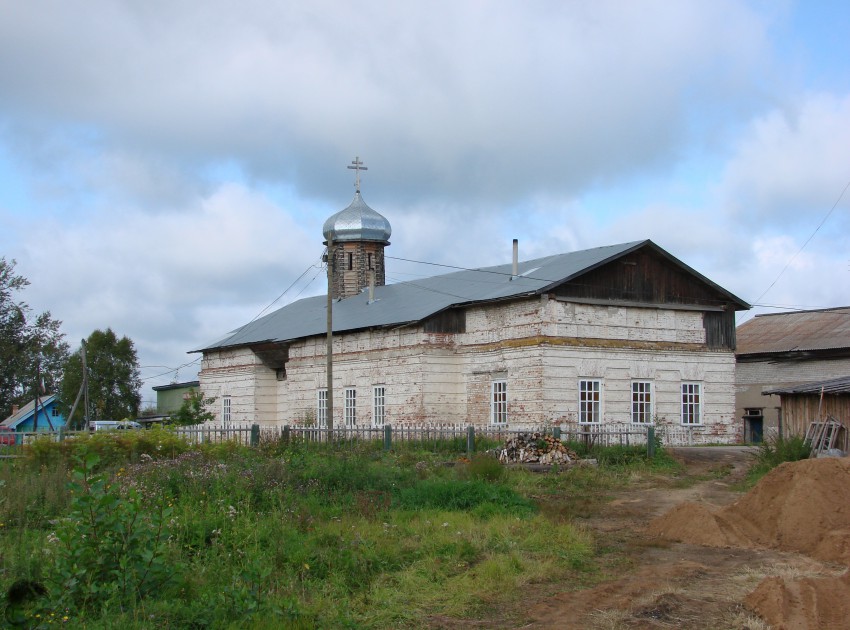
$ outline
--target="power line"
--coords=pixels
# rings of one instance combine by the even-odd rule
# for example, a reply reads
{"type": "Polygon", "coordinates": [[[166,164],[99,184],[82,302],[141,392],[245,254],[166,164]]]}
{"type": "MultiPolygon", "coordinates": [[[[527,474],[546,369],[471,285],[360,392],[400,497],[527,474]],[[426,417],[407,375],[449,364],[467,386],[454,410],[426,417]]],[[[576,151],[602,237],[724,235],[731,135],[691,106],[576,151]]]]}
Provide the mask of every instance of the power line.
{"type": "MultiPolygon", "coordinates": [[[[282,299],[284,295],[294,287],[311,269],[316,268],[316,263],[321,262],[321,255],[316,261],[306,268],[299,277],[295,280],[274,300],[264,308],[247,323],[241,326],[239,330],[240,330],[247,334],[246,328],[258,319],[280,300],[282,299]]],[[[299,293],[298,296],[309,286],[319,273],[317,272],[299,293]]],[[[230,343],[235,343],[239,338],[239,333],[238,333],[229,339],[230,343]]],[[[320,267],[318,271],[322,271],[320,267]]]]}
{"type": "Polygon", "coordinates": [[[812,233],[799,249],[789,260],[774,280],[768,287],[755,301],[757,302],[763,298],[773,287],[796,258],[805,248],[829,218],[840,202],[846,192],[850,186],[850,181],[848,181],[833,205],[812,233]]]}

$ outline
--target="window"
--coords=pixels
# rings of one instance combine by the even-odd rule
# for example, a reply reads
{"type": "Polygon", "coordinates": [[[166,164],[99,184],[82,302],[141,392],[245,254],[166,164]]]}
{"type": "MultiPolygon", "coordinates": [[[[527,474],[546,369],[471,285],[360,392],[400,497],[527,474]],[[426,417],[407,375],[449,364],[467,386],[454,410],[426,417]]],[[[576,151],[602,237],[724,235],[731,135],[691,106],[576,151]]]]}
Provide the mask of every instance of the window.
{"type": "Polygon", "coordinates": [[[599,423],[601,419],[601,396],[602,382],[599,380],[579,380],[579,423],[599,423]]]}
{"type": "Polygon", "coordinates": [[[373,268],[373,262],[372,253],[368,253],[367,256],[367,260],[368,270],[372,270],[373,268]]]}
{"type": "Polygon", "coordinates": [[[701,401],[701,383],[682,383],[681,387],[682,397],[682,417],[681,422],[685,425],[693,425],[702,423],[701,412],[702,408],[701,401]]]}
{"type": "Polygon", "coordinates": [[[373,426],[383,426],[385,423],[385,387],[382,385],[377,385],[373,387],[373,426]]]}
{"type": "Polygon", "coordinates": [[[348,270],[353,270],[353,254],[352,252],[348,252],[347,256],[348,260],[348,270]]]}
{"type": "Polygon", "coordinates": [[[356,390],[353,388],[345,388],[345,395],[344,418],[346,426],[352,427],[356,425],[356,390]]]}
{"type": "Polygon", "coordinates": [[[652,383],[647,381],[636,381],[632,383],[632,407],[631,418],[633,423],[642,424],[650,424],[652,421],[652,383]]]}
{"type": "Polygon", "coordinates": [[[58,407],[54,406],[51,410],[51,416],[54,417],[59,417],[60,414],[59,411],[58,407]]]}
{"type": "Polygon", "coordinates": [[[507,409],[507,380],[496,380],[491,383],[491,424],[507,424],[508,420],[507,409]]]}
{"type": "Polygon", "coordinates": [[[231,422],[231,396],[222,396],[222,422],[226,424],[231,422]]]}
{"type": "Polygon", "coordinates": [[[328,399],[328,390],[325,388],[321,388],[317,390],[317,408],[316,419],[318,427],[327,427],[328,399]]]}

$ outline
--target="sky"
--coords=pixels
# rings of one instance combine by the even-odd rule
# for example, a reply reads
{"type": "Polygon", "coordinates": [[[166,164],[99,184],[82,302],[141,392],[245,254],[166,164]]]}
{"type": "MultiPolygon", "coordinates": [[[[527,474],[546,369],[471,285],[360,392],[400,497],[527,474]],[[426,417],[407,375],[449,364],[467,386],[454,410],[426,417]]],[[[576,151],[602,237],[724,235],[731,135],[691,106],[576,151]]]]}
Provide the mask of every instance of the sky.
{"type": "Polygon", "coordinates": [[[36,312],[51,311],[74,350],[93,330],[109,328],[134,340],[144,381],[143,406],[156,402],[152,386],[196,379],[201,355],[190,353],[268,310],[326,291],[321,224],[353,200],[354,172],[346,168],[357,155],[369,169],[361,174],[363,199],[393,225],[386,281],[400,282],[447,271],[427,262],[471,268],[510,262],[513,237],[524,259],[647,238],[751,305],[738,323],[760,313],[850,305],[850,5],[844,1],[721,0],[388,1],[172,0],[0,0],[0,253],[32,284],[20,295],[36,312]]]}

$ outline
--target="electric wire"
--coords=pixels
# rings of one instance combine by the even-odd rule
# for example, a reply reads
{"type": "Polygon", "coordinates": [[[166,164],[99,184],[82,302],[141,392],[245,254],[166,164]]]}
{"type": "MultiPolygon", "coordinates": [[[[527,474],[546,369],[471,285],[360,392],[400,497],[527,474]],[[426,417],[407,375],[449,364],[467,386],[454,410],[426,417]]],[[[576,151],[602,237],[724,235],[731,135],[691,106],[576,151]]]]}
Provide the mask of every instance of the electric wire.
{"type": "Polygon", "coordinates": [[[840,202],[846,192],[850,186],[850,181],[848,181],[831,208],[820,222],[812,233],[795,254],[789,260],[773,281],[755,301],[757,302],[763,298],[774,286],[797,257],[806,247],[822,227],[832,214],[840,202]]]}

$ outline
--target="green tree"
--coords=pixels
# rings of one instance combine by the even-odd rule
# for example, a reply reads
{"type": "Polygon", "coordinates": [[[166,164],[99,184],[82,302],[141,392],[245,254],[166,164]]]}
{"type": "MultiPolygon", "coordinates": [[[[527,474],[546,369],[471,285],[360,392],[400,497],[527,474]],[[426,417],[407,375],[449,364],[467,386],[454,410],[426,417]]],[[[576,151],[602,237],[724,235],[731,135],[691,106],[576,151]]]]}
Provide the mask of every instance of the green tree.
{"type": "Polygon", "coordinates": [[[216,398],[204,398],[202,391],[192,391],[183,402],[180,408],[172,414],[169,419],[169,424],[181,426],[187,426],[201,424],[215,419],[215,414],[206,407],[214,402],[216,398]]]}
{"type": "Polygon", "coordinates": [[[69,352],[69,346],[64,340],[64,335],[60,330],[61,322],[53,319],[49,311],[34,316],[29,305],[17,299],[17,294],[30,284],[26,278],[15,273],[16,261],[0,257],[0,420],[9,415],[13,405],[21,405],[31,402],[37,394],[55,392],[62,377],[62,371],[69,352]]]}
{"type": "MultiPolygon", "coordinates": [[[[136,351],[133,342],[125,336],[119,339],[110,327],[104,331],[95,330],[85,342],[86,361],[88,369],[88,391],[90,420],[113,419],[118,420],[137,417],[141,401],[140,389],[142,384],[136,351]]],[[[67,416],[81,388],[83,377],[81,348],[72,354],[66,362],[61,389],[61,408],[67,416]]],[[[85,415],[81,399],[73,418],[68,417],[71,426],[82,426],[85,415]]]]}

